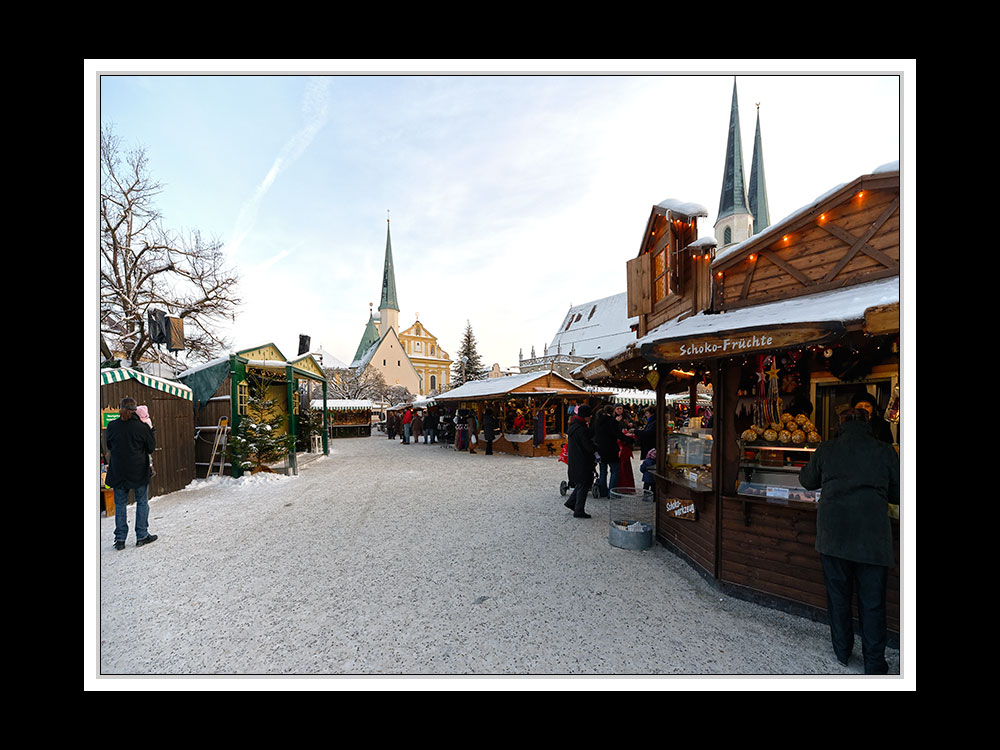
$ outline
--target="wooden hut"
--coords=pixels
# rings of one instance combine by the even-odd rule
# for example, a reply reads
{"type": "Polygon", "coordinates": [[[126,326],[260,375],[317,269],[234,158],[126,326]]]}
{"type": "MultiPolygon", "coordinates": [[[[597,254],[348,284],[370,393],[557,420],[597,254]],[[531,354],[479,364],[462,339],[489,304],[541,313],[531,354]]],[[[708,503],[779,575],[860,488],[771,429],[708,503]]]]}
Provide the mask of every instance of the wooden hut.
{"type": "MultiPolygon", "coordinates": [[[[102,458],[106,458],[104,432],[109,421],[118,418],[120,400],[125,397],[132,397],[138,405],[147,405],[155,430],[156,448],[152,459],[155,473],[150,479],[149,496],[157,496],[181,489],[189,484],[195,477],[194,440],[194,421],[191,389],[179,383],[155,377],[127,368],[101,369],[100,380],[100,394],[102,411],[101,430],[101,442],[102,458]]],[[[113,499],[110,506],[113,512],[113,499]]]]}
{"type": "Polygon", "coordinates": [[[372,415],[374,406],[372,401],[368,399],[335,399],[327,400],[325,404],[322,400],[316,399],[310,403],[311,408],[319,410],[325,409],[327,416],[327,433],[330,438],[367,437],[371,435],[372,415]]]}
{"type": "MultiPolygon", "coordinates": [[[[298,426],[299,402],[299,382],[305,380],[321,384],[324,403],[327,391],[326,377],[312,355],[305,355],[289,362],[272,342],[261,346],[242,350],[186,371],[177,378],[190,388],[193,394],[196,426],[195,461],[199,478],[222,471],[238,478],[242,473],[241,469],[228,463],[224,457],[229,434],[238,428],[246,413],[251,378],[264,379],[269,383],[270,395],[277,403],[276,408],[285,416],[284,429],[295,438],[298,426]]],[[[293,450],[288,457],[288,470],[297,474],[296,455],[293,450]]],[[[329,453],[324,409],[323,454],[329,453]]]]}
{"type": "MultiPolygon", "coordinates": [[[[572,412],[576,406],[593,403],[609,395],[605,392],[589,392],[569,379],[553,372],[531,372],[470,382],[435,397],[435,402],[453,409],[475,411],[481,426],[485,410],[491,410],[502,432],[493,444],[494,451],[531,456],[557,456],[565,438],[572,412]]],[[[477,439],[482,440],[481,432],[477,439]]]]}
{"type": "MultiPolygon", "coordinates": [[[[728,593],[823,620],[827,604],[820,560],[815,548],[817,496],[798,485],[798,472],[820,441],[834,435],[839,413],[859,390],[872,395],[890,423],[899,418],[899,172],[891,166],[842,186],[744,242],[716,251],[710,243],[698,242],[695,222],[651,221],[652,233],[629,266],[629,298],[640,318],[638,341],[578,369],[579,376],[600,386],[649,384],[659,395],[656,481],[656,537],[728,593]],[[698,383],[712,384],[712,425],[667,431],[665,395],[687,389],[693,396],[698,383]],[[663,274],[646,273],[660,264],[648,255],[663,247],[669,248],[663,274]],[[805,416],[793,420],[803,434],[787,428],[789,415],[798,415],[800,405],[805,416]]],[[[899,633],[899,565],[889,572],[889,629],[899,633]]],[[[889,508],[898,552],[898,511],[889,508]]]]}

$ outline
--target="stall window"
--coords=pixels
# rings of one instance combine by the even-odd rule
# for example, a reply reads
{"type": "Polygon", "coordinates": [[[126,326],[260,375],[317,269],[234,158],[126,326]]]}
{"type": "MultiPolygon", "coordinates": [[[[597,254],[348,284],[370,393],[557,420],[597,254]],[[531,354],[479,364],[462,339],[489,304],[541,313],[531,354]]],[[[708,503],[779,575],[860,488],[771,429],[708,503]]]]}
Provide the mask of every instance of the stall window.
{"type": "Polygon", "coordinates": [[[249,397],[249,392],[248,383],[244,381],[237,384],[237,413],[240,415],[246,415],[249,397]]]}
{"type": "Polygon", "coordinates": [[[667,248],[663,248],[653,256],[653,297],[655,303],[666,297],[668,288],[667,279],[667,248]]]}

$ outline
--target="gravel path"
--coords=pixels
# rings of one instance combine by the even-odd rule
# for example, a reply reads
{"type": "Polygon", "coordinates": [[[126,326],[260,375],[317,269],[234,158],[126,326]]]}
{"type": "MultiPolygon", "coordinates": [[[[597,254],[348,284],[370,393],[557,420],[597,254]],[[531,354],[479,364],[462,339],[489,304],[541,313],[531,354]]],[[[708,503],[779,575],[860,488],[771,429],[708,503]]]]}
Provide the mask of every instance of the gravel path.
{"type": "MultiPolygon", "coordinates": [[[[860,652],[844,667],[833,658],[826,625],[721,595],[680,559],[658,544],[645,551],[622,550],[608,544],[608,500],[588,500],[591,519],[574,519],[558,493],[566,466],[553,459],[460,453],[434,445],[403,445],[382,436],[332,441],[330,455],[301,466],[299,476],[211,480],[151,501],[150,528],[159,541],[136,549],[132,531],[124,552],[112,549],[114,519],[99,519],[99,675],[182,675],[607,676],[860,675],[860,652]]],[[[888,650],[891,674],[899,675],[899,651],[888,650]]]]}

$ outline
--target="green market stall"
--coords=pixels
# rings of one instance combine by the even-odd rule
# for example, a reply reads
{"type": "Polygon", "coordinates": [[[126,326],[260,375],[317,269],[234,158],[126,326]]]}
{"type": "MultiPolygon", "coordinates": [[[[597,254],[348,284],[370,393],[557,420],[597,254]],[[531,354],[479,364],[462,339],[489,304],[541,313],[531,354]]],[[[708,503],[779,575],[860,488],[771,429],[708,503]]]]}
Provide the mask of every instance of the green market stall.
{"type": "MultiPolygon", "coordinates": [[[[246,415],[252,387],[266,389],[268,397],[274,401],[276,411],[283,416],[281,429],[295,441],[299,425],[299,381],[311,381],[322,385],[323,403],[327,400],[327,385],[324,372],[311,354],[289,361],[272,342],[261,346],[243,350],[190,369],[177,379],[192,390],[196,425],[195,457],[198,475],[204,477],[214,473],[227,473],[234,477],[242,476],[243,469],[226,462],[224,449],[230,436],[237,431],[246,415]]],[[[327,412],[324,408],[323,453],[329,456],[327,412]]],[[[295,475],[298,471],[295,450],[288,453],[288,470],[295,475]]]]}

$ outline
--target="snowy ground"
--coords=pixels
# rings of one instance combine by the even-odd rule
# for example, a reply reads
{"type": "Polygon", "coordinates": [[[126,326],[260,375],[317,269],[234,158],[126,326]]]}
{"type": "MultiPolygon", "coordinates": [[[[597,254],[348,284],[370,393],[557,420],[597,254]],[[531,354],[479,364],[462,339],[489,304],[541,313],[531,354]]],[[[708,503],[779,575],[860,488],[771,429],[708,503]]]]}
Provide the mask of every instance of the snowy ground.
{"type": "MultiPolygon", "coordinates": [[[[200,480],[187,489],[151,500],[150,529],[159,541],[136,549],[132,529],[124,552],[112,549],[114,518],[99,519],[99,675],[502,676],[858,675],[863,671],[859,652],[845,668],[833,657],[826,625],[721,595],[683,562],[658,544],[645,551],[623,550],[608,544],[608,500],[588,500],[591,519],[574,519],[558,493],[566,466],[553,459],[460,453],[434,445],[403,445],[380,436],[332,441],[330,455],[301,466],[299,477],[258,475],[252,478],[200,480]]],[[[899,680],[899,651],[888,650],[891,673],[899,680]]]]}

